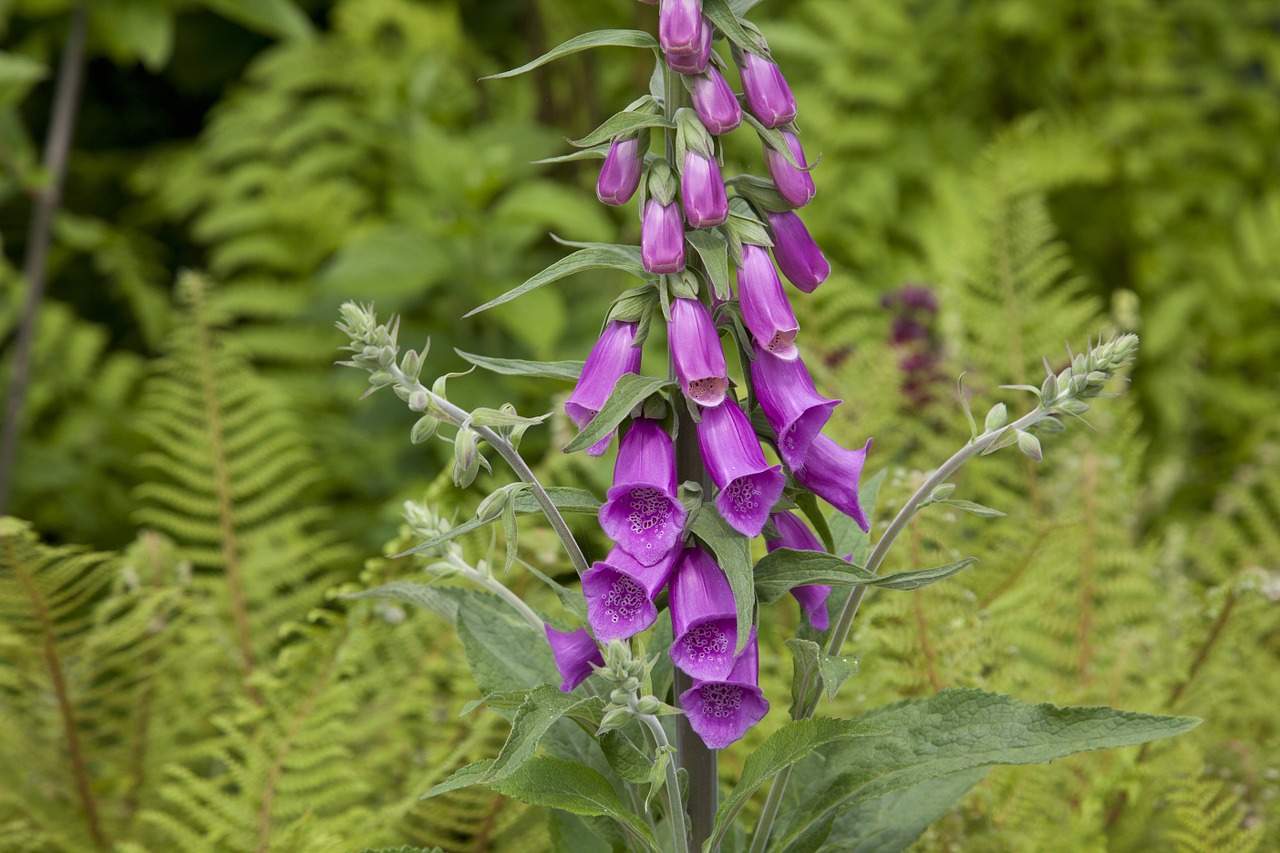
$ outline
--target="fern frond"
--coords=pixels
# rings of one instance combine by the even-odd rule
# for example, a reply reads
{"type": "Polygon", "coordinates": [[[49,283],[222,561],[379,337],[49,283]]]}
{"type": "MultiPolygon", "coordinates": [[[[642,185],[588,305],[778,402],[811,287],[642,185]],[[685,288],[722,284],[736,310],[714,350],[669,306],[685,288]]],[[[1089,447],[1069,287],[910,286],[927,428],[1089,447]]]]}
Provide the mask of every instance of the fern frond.
{"type": "Polygon", "coordinates": [[[1222,781],[1204,778],[1189,781],[1168,794],[1176,827],[1168,835],[1179,853],[1251,853],[1258,850],[1263,839],[1262,826],[1256,819],[1249,816],[1240,801],[1240,796],[1229,792],[1222,781]]]}

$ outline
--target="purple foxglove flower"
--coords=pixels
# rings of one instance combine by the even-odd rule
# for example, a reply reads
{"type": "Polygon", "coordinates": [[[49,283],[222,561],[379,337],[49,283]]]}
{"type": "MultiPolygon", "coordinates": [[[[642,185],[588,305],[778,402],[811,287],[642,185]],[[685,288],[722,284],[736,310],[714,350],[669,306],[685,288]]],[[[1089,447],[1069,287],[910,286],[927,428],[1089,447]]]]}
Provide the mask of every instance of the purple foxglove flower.
{"type": "Polygon", "coordinates": [[[712,49],[713,31],[713,25],[708,21],[703,19],[701,34],[695,50],[689,54],[677,53],[666,53],[665,57],[668,67],[673,71],[688,75],[695,75],[703,73],[708,67],[712,49]]]}
{"type": "Polygon", "coordinates": [[[765,716],[770,707],[758,686],[758,644],[754,635],[735,663],[728,677],[722,681],[694,681],[696,685],[679,696],[679,703],[693,729],[709,749],[723,749],[739,739],[765,716]]]}
{"type": "Polygon", "coordinates": [[[734,653],[737,643],[736,608],[729,581],[710,555],[697,546],[682,550],[669,585],[669,607],[672,620],[674,641],[669,653],[676,666],[695,678],[713,680],[725,679],[733,669],[734,653]]]}
{"type": "MultiPolygon", "coordinates": [[[[783,154],[770,146],[764,145],[764,155],[767,169],[779,192],[786,201],[796,207],[803,207],[816,195],[816,187],[809,172],[795,167],[788,163],[783,154]]],[[[782,136],[796,162],[803,167],[808,165],[801,145],[795,134],[789,131],[783,131],[782,136]]]]}
{"type": "Polygon", "coordinates": [[[743,53],[740,68],[743,85],[748,108],[766,127],[775,128],[793,121],[797,113],[796,101],[783,75],[775,63],[760,55],[748,51],[743,53]]]}
{"type": "MultiPolygon", "coordinates": [[[[609,323],[588,356],[577,384],[565,404],[566,413],[579,429],[585,428],[607,401],[618,379],[626,373],[638,373],[640,369],[642,349],[634,345],[637,324],[615,321],[609,323]]],[[[588,455],[599,456],[605,452],[612,437],[611,433],[588,449],[588,455]]]]}
{"type": "Polygon", "coordinates": [[[580,628],[574,631],[560,631],[544,623],[545,632],[551,647],[557,668],[563,679],[561,686],[561,691],[570,692],[593,673],[592,663],[603,668],[604,660],[599,648],[585,628],[580,628]]]}
{"type": "Polygon", "coordinates": [[[803,466],[810,446],[830,418],[832,411],[842,401],[828,399],[819,394],[803,361],[798,357],[789,361],[772,356],[757,346],[755,350],[756,357],[750,366],[756,396],[777,437],[778,452],[787,466],[794,470],[803,466]]]}
{"type": "Polygon", "coordinates": [[[607,493],[607,499],[599,514],[600,525],[606,534],[634,559],[645,566],[651,566],[663,559],[677,545],[686,517],[686,511],[678,499],[675,454],[671,437],[656,420],[639,418],[634,420],[620,443],[614,475],[614,483],[607,493]]]}
{"type": "MultiPolygon", "coordinates": [[[[770,553],[779,548],[825,552],[825,548],[808,526],[791,512],[774,513],[771,518],[781,535],[780,539],[766,540],[766,548],[770,553]]],[[[821,585],[807,585],[792,588],[791,593],[797,600],[808,615],[811,624],[816,630],[823,631],[829,627],[829,617],[826,607],[826,602],[832,587],[821,585]]]]}
{"type": "Polygon", "coordinates": [[[661,560],[650,566],[642,565],[616,545],[603,561],[598,561],[581,577],[582,589],[587,605],[589,622],[598,639],[603,643],[615,639],[625,639],[647,629],[655,622],[658,612],[652,601],[667,582],[680,552],[673,548],[661,560]]]}
{"type": "Polygon", "coordinates": [[[685,253],[683,223],[680,208],[674,204],[663,205],[656,199],[650,198],[647,203],[642,221],[641,244],[642,263],[647,271],[654,273],[674,273],[685,267],[685,253]]]}
{"type": "Polygon", "coordinates": [[[742,244],[742,266],[737,269],[738,295],[745,325],[761,348],[781,359],[794,359],[799,356],[794,340],[799,328],[794,312],[784,292],[779,277],[766,248],[752,244],[742,244]]]}
{"type": "Polygon", "coordinates": [[[639,139],[632,137],[615,139],[610,146],[600,173],[597,185],[597,197],[604,204],[617,206],[625,204],[635,194],[640,182],[643,163],[643,156],[639,139]]]}
{"type": "Polygon", "coordinates": [[[814,439],[805,458],[805,464],[793,472],[798,482],[852,519],[865,531],[869,531],[869,523],[859,503],[858,496],[859,479],[871,441],[870,438],[862,449],[854,450],[845,449],[826,436],[819,434],[814,439]]]}
{"type": "Polygon", "coordinates": [[[690,150],[685,153],[681,175],[681,195],[685,215],[690,227],[705,228],[723,224],[728,218],[728,203],[725,187],[719,166],[713,158],[705,157],[690,150]]]}
{"type": "Polygon", "coordinates": [[[702,35],[703,24],[701,0],[661,0],[659,12],[659,41],[664,54],[690,55],[698,51],[702,35]]]}
{"type": "Polygon", "coordinates": [[[702,409],[702,419],[697,428],[699,443],[711,480],[721,490],[715,499],[715,505],[727,523],[745,536],[754,537],[761,533],[770,510],[782,493],[786,479],[779,466],[769,466],[747,417],[733,399],[726,399],[721,405],[702,409]]]}
{"type": "Polygon", "coordinates": [[[676,298],[670,302],[671,319],[668,331],[670,351],[676,374],[684,394],[696,403],[705,406],[717,406],[724,400],[728,385],[726,364],[716,328],[708,309],[697,299],[676,298]]]}
{"type": "Polygon", "coordinates": [[[729,132],[738,127],[742,119],[741,107],[730,86],[718,69],[710,65],[705,71],[692,79],[691,96],[694,108],[705,127],[712,135],[721,135],[729,132]]]}
{"type": "Polygon", "coordinates": [[[779,212],[765,211],[773,237],[775,258],[784,275],[800,290],[810,293],[830,275],[830,264],[822,253],[797,214],[793,211],[779,212]]]}

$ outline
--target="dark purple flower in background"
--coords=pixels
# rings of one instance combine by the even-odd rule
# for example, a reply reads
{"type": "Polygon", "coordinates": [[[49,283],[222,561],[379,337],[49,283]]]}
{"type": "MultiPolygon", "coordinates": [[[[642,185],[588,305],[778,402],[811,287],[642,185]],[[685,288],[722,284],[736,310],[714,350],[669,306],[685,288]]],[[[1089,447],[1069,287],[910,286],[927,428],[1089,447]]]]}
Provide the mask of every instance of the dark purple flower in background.
{"type": "Polygon", "coordinates": [[[600,524],[605,533],[633,558],[644,565],[651,566],[663,559],[677,545],[687,513],[677,498],[676,462],[672,439],[657,420],[637,417],[620,442],[613,483],[599,514],[600,524]]]}
{"type": "Polygon", "coordinates": [[[927,404],[934,399],[936,391],[941,389],[945,378],[941,366],[943,362],[943,347],[936,328],[939,305],[934,291],[925,284],[906,284],[899,289],[884,295],[881,300],[881,307],[895,311],[890,328],[889,341],[901,354],[897,363],[902,374],[902,390],[911,405],[919,407],[927,404]]]}
{"type": "Polygon", "coordinates": [[[740,67],[741,77],[749,110],[765,127],[775,128],[793,121],[797,114],[796,101],[780,69],[771,60],[752,52],[745,51],[741,54],[740,67]]]}
{"type": "Polygon", "coordinates": [[[742,119],[741,107],[730,86],[718,69],[711,65],[702,73],[692,78],[691,95],[694,108],[705,127],[713,136],[727,133],[738,127],[742,119]]]}
{"type": "Polygon", "coordinates": [[[773,237],[774,244],[773,251],[779,267],[788,280],[802,291],[810,293],[830,275],[830,265],[798,215],[793,211],[777,212],[765,211],[773,237]]]}
{"type": "Polygon", "coordinates": [[[622,137],[614,140],[609,147],[597,184],[597,197],[602,203],[616,206],[625,204],[635,194],[640,182],[643,163],[643,153],[639,139],[635,137],[622,137]]]}
{"type": "Polygon", "coordinates": [[[673,202],[665,205],[655,198],[650,198],[646,205],[642,222],[641,243],[642,262],[646,270],[653,273],[674,273],[685,267],[684,227],[680,207],[673,202]]]}
{"type": "Polygon", "coordinates": [[[580,628],[574,631],[559,631],[548,624],[544,624],[545,633],[552,650],[557,668],[563,679],[561,686],[561,691],[570,692],[594,672],[592,665],[604,667],[604,660],[599,648],[585,628],[580,628]]]}
{"type": "Polygon", "coordinates": [[[677,53],[666,53],[665,58],[668,66],[671,70],[682,74],[691,75],[701,74],[708,68],[711,54],[714,28],[708,20],[704,19],[701,32],[701,36],[696,49],[692,52],[687,54],[677,53]]]}
{"type": "MultiPolygon", "coordinates": [[[[637,324],[614,321],[608,324],[588,356],[577,384],[565,404],[566,413],[580,430],[586,427],[607,401],[618,379],[626,373],[639,373],[643,349],[634,345],[637,324]]],[[[588,455],[599,456],[605,452],[612,437],[611,433],[588,449],[588,455]]]]}
{"type": "Polygon", "coordinates": [[[649,628],[656,621],[657,613],[653,600],[667,582],[680,552],[673,548],[658,561],[648,566],[641,564],[616,545],[604,560],[595,562],[582,576],[582,589],[587,604],[589,624],[601,642],[617,639],[625,639],[649,628]]]}
{"type": "Polygon", "coordinates": [[[668,329],[669,344],[673,365],[683,393],[693,401],[704,406],[715,406],[724,400],[728,385],[727,369],[718,334],[708,309],[697,299],[676,298],[670,302],[671,319],[668,329]]]}
{"type": "Polygon", "coordinates": [[[774,357],[757,346],[755,359],[750,366],[756,397],[776,434],[778,451],[784,462],[791,469],[802,467],[811,444],[830,418],[832,412],[841,401],[828,399],[818,393],[806,366],[800,358],[785,360],[774,357]]]}
{"type": "Polygon", "coordinates": [[[659,41],[663,53],[668,56],[696,54],[700,50],[704,28],[701,0],[662,0],[659,11],[659,23],[658,27],[659,41]]]}
{"type": "MultiPolygon", "coordinates": [[[[770,553],[779,548],[825,552],[823,545],[806,524],[791,512],[774,513],[771,518],[782,537],[778,539],[766,540],[766,548],[770,553]]],[[[818,585],[808,585],[791,588],[791,593],[798,601],[808,616],[811,624],[816,630],[823,631],[829,627],[829,617],[826,607],[826,602],[831,590],[830,586],[818,585]]]]}
{"type": "Polygon", "coordinates": [[[737,636],[735,600],[727,578],[711,556],[697,546],[683,549],[677,561],[675,571],[669,583],[669,607],[672,621],[674,642],[670,650],[670,656],[675,665],[695,678],[713,680],[727,678],[733,667],[737,636]]]}
{"type": "MultiPolygon", "coordinates": [[[[779,192],[786,201],[796,207],[803,207],[816,195],[816,188],[810,173],[803,168],[797,168],[789,163],[783,154],[766,144],[763,150],[767,169],[779,192]]],[[[789,131],[783,131],[782,136],[795,161],[802,167],[808,166],[801,144],[795,134],[789,131]]]]}
{"type": "Polygon", "coordinates": [[[845,449],[826,436],[819,434],[812,442],[803,466],[793,472],[797,481],[853,520],[865,531],[869,531],[870,525],[859,503],[858,490],[860,476],[871,441],[867,441],[865,446],[856,450],[845,449]]]}
{"type": "Polygon", "coordinates": [[[693,729],[709,749],[723,749],[739,739],[765,716],[770,707],[758,686],[758,644],[753,630],[753,635],[726,678],[719,681],[695,680],[694,686],[679,696],[679,703],[693,729]]]}
{"type": "Polygon", "coordinates": [[[799,355],[794,340],[799,329],[799,325],[768,252],[764,247],[751,244],[742,244],[742,266],[737,269],[738,295],[745,325],[761,348],[782,359],[794,359],[799,355]]]}
{"type": "Polygon", "coordinates": [[[715,500],[715,505],[727,523],[745,536],[755,537],[762,531],[770,510],[782,493],[786,479],[779,466],[768,466],[750,422],[734,400],[726,398],[720,405],[704,409],[697,429],[700,448],[711,480],[720,491],[715,500]]]}
{"type": "Polygon", "coordinates": [[[681,175],[681,193],[684,212],[689,225],[694,228],[705,228],[723,224],[728,218],[728,202],[724,182],[718,163],[713,159],[690,150],[685,153],[681,175]]]}

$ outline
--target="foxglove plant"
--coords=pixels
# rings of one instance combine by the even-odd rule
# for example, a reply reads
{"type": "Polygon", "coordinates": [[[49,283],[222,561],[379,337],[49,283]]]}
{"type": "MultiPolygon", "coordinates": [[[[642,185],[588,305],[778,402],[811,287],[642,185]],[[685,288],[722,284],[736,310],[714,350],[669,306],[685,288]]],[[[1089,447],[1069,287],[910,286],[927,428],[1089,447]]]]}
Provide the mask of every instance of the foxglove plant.
{"type": "Polygon", "coordinates": [[[861,483],[870,442],[852,451],[823,433],[838,402],[819,392],[795,344],[799,326],[765,246],[791,284],[809,293],[830,275],[830,265],[794,210],[813,198],[813,184],[795,134],[796,101],[759,31],[737,11],[753,4],[710,0],[661,0],[657,32],[607,30],[579,37],[502,78],[592,45],[645,46],[654,52],[653,91],[574,144],[605,158],[596,193],[606,204],[626,204],[637,190],[640,246],[589,243],[473,314],[580,270],[612,267],[641,279],[612,303],[599,339],[581,366],[463,355],[474,364],[497,372],[574,380],[564,411],[580,431],[563,449],[601,455],[621,428],[613,485],[603,501],[585,489],[545,486],[518,451],[522,435],[548,418],[520,416],[511,405],[467,411],[448,400],[446,373],[428,386],[418,379],[428,351],[400,351],[397,322],[381,323],[371,308],[348,302],[340,312],[352,365],[368,372],[372,391],[389,386],[419,417],[409,433],[414,444],[437,438],[453,446],[455,483],[465,488],[491,467],[486,452],[500,455],[516,476],[481,500],[474,519],[452,527],[421,506],[408,514],[423,542],[409,552],[428,556],[432,584],[393,583],[357,594],[419,603],[453,620],[488,705],[512,711],[510,735],[499,756],[463,767],[426,796],[478,783],[535,805],[560,809],[559,837],[585,838],[609,818],[622,828],[600,842],[611,849],[715,853],[758,788],[770,783],[748,849],[901,849],[923,830],[917,813],[894,825],[898,799],[942,808],[963,793],[954,773],[996,763],[1048,761],[1079,750],[1140,743],[1188,729],[1195,721],[1088,708],[1033,706],[979,690],[955,690],[873,711],[865,721],[815,717],[822,695],[833,697],[854,670],[842,651],[868,589],[912,590],[957,573],[972,561],[880,574],[892,546],[917,513],[935,503],[992,516],[995,512],[955,498],[949,478],[968,460],[1012,445],[1038,462],[1040,440],[1085,412],[1136,353],[1131,334],[1092,346],[1035,389],[1038,405],[1011,422],[1003,404],[993,407],[971,438],[902,502],[873,545],[870,535],[875,483],[861,483]],[[760,654],[776,654],[779,623],[769,607],[789,591],[801,602],[809,623],[785,642],[794,657],[790,715],[744,762],[742,777],[721,803],[716,758],[774,711],[759,683],[760,654]],[[544,515],[580,581],[579,592],[518,558],[519,514],[544,515]],[[722,178],[722,134],[748,127],[764,142],[771,181],[749,174],[722,178]],[[493,570],[500,561],[509,572],[518,562],[551,587],[564,613],[544,614],[511,590],[493,570]],[[507,555],[467,564],[455,538],[500,521],[507,555]],[[611,543],[593,564],[565,518],[566,513],[593,514],[611,543]],[[658,318],[664,322],[670,362],[664,376],[641,375],[641,353],[658,318]],[[722,36],[741,71],[747,117],[718,71],[715,41],[722,36]],[[794,769],[818,795],[799,802],[774,834],[794,769]],[[740,402],[725,361],[720,334],[728,334],[748,392],[740,402]],[[837,555],[833,528],[851,536],[861,563],[837,555]],[[855,804],[882,817],[876,821],[841,821],[855,804]],[[766,556],[753,562],[751,540],[764,533],[766,556]],[[644,156],[651,136],[661,140],[661,156],[644,156]],[[594,748],[582,742],[581,728],[596,734],[594,748]],[[730,291],[729,268],[737,269],[737,297],[730,291]],[[771,443],[782,464],[765,457],[771,443]]]}

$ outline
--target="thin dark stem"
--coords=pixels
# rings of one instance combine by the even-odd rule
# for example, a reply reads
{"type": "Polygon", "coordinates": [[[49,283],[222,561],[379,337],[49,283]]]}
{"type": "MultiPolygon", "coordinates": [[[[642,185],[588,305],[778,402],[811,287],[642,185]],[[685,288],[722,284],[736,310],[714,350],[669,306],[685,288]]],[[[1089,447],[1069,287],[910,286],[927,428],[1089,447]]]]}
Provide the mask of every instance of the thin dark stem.
{"type": "Polygon", "coordinates": [[[27,287],[23,313],[17,330],[13,370],[6,399],[3,431],[0,435],[0,516],[5,514],[11,489],[27,386],[30,376],[32,351],[37,329],[38,317],[45,290],[47,258],[51,240],[52,221],[60,201],[73,134],[82,81],[87,15],[86,6],[78,5],[72,9],[67,37],[59,68],[48,135],[43,154],[43,163],[48,176],[48,184],[36,194],[24,262],[23,274],[27,287]]]}

